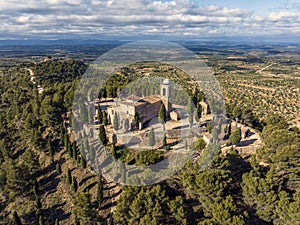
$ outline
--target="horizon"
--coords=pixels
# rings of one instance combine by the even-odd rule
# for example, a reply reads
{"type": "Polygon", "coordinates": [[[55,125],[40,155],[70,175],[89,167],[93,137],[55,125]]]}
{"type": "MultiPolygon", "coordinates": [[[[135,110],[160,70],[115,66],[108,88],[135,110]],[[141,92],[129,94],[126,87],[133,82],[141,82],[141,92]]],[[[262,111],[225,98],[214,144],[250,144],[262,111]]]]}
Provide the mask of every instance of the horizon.
{"type": "Polygon", "coordinates": [[[221,3],[215,0],[164,0],[160,1],[154,0],[112,0],[108,1],[86,0],[47,0],[26,2],[18,0],[7,0],[0,3],[2,25],[0,29],[0,41],[11,40],[53,40],[76,39],[87,40],[92,39],[101,40],[105,39],[112,40],[144,40],[148,39],[171,40],[188,40],[226,38],[244,37],[248,39],[262,37],[262,39],[275,38],[285,42],[291,40],[292,42],[300,36],[300,0],[270,1],[261,2],[254,0],[250,3],[233,0],[226,1],[221,3]]]}

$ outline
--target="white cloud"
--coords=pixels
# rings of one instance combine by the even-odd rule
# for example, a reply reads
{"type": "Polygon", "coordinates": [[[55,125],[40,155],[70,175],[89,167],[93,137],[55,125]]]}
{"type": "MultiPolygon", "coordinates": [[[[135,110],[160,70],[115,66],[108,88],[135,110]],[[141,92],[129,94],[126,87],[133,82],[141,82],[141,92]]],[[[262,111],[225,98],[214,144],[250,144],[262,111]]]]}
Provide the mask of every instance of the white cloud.
{"type": "Polygon", "coordinates": [[[48,35],[55,36],[65,35],[69,37],[73,35],[113,35],[118,36],[127,35],[151,35],[155,34],[159,35],[178,36],[184,35],[189,36],[197,36],[205,34],[228,35],[240,35],[254,34],[298,32],[300,28],[299,18],[300,14],[296,11],[286,9],[285,11],[275,12],[271,12],[267,15],[254,16],[254,11],[215,5],[208,5],[200,6],[189,0],[156,1],[146,0],[38,0],[7,0],[0,2],[0,9],[1,21],[0,32],[2,37],[6,35],[8,38],[15,35],[24,35],[29,37],[33,35],[44,37],[48,35]]]}
{"type": "Polygon", "coordinates": [[[298,19],[300,14],[298,13],[286,11],[282,11],[280,12],[271,12],[268,17],[271,21],[290,20],[293,20],[298,19]]]}

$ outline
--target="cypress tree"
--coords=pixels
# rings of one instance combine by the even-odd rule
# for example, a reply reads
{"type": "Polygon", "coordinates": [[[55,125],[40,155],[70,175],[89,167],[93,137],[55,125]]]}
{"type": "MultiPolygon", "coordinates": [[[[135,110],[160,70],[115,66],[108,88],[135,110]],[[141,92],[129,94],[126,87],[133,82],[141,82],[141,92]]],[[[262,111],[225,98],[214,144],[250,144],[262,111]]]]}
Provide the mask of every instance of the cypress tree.
{"type": "Polygon", "coordinates": [[[202,114],[202,107],[198,102],[197,104],[196,111],[197,121],[201,118],[202,114]]]}
{"type": "Polygon", "coordinates": [[[161,124],[164,124],[166,121],[166,109],[164,105],[165,104],[161,104],[158,116],[158,119],[161,124]]]}
{"type": "Polygon", "coordinates": [[[103,113],[99,104],[98,105],[98,112],[97,110],[98,116],[98,120],[99,124],[102,124],[103,122],[103,113]]]}
{"type": "Polygon", "coordinates": [[[118,132],[120,125],[118,116],[116,112],[115,112],[113,120],[113,127],[116,132],[118,132]]]}
{"type": "Polygon", "coordinates": [[[57,163],[56,166],[56,172],[60,174],[62,173],[62,169],[60,163],[57,163]]]}
{"type": "Polygon", "coordinates": [[[154,130],[152,127],[149,134],[149,138],[148,142],[149,140],[149,144],[153,149],[153,147],[155,144],[155,135],[154,130]]]}
{"type": "Polygon", "coordinates": [[[72,188],[74,192],[77,192],[78,188],[78,184],[77,179],[76,177],[72,177],[72,188]]]}
{"type": "Polygon", "coordinates": [[[85,169],[87,167],[87,163],[85,159],[82,154],[81,155],[80,160],[81,158],[80,162],[81,160],[81,167],[85,169]]]}
{"type": "Polygon", "coordinates": [[[67,182],[70,186],[72,182],[72,178],[71,171],[68,167],[67,174],[67,182]]]}
{"type": "Polygon", "coordinates": [[[105,129],[104,125],[100,125],[99,136],[100,140],[104,146],[106,146],[108,142],[105,129]]]}
{"type": "Polygon", "coordinates": [[[108,124],[107,113],[104,111],[101,113],[103,114],[102,119],[103,119],[103,123],[106,127],[108,124]]]}

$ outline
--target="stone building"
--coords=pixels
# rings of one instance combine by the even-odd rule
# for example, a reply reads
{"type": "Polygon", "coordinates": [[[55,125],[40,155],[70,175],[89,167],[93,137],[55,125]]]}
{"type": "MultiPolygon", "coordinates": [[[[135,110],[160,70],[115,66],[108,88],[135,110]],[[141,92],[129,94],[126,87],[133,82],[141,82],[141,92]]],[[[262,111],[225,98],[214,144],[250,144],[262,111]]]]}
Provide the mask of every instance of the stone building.
{"type": "Polygon", "coordinates": [[[209,104],[204,100],[198,103],[201,105],[202,109],[202,115],[209,115],[211,112],[209,104]]]}
{"type": "Polygon", "coordinates": [[[171,87],[169,79],[165,79],[161,85],[160,91],[160,95],[156,95],[148,96],[141,98],[137,96],[130,96],[123,100],[118,99],[112,106],[108,107],[108,113],[109,119],[112,123],[116,114],[120,125],[119,130],[125,132],[134,130],[135,124],[134,118],[136,113],[138,113],[140,120],[140,126],[139,124],[140,129],[146,125],[151,119],[158,117],[158,115],[161,105],[164,104],[167,112],[167,117],[169,117],[172,110],[171,98],[172,94],[171,87]]]}

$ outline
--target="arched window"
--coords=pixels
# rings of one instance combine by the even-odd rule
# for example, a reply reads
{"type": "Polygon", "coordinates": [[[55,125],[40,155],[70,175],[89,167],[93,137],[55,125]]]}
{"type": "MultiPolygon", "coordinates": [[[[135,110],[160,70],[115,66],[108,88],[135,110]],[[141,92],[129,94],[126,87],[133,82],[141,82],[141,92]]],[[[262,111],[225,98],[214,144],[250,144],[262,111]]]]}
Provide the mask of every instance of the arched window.
{"type": "Polygon", "coordinates": [[[167,89],[163,88],[163,96],[166,96],[166,90],[167,89]]]}

